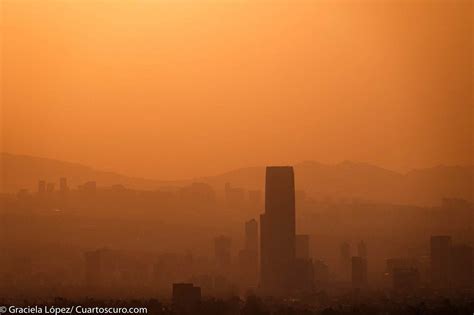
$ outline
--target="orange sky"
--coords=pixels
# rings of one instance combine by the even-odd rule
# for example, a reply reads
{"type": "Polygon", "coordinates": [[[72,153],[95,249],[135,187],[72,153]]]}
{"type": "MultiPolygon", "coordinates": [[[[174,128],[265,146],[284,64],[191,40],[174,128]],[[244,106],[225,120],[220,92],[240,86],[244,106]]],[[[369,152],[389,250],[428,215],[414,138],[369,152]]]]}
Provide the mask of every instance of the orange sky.
{"type": "Polygon", "coordinates": [[[292,164],[306,159],[332,163],[347,159],[372,163],[398,170],[441,164],[473,164],[472,1],[228,1],[168,0],[100,1],[96,0],[30,1],[2,0],[2,10],[2,150],[78,162],[131,175],[165,179],[176,179],[217,173],[244,166],[272,164],[292,164]]]}

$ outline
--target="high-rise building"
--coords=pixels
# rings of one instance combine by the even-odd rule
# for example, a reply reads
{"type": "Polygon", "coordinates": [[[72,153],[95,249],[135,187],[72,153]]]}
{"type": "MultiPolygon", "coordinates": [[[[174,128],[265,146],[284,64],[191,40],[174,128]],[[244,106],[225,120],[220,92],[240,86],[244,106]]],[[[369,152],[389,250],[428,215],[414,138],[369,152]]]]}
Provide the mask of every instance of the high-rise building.
{"type": "Polygon", "coordinates": [[[366,286],[367,284],[367,264],[365,259],[361,257],[357,256],[353,256],[355,257],[352,257],[352,284],[354,288],[362,288],[366,286]]]}
{"type": "Polygon", "coordinates": [[[292,276],[295,260],[295,196],[294,173],[292,167],[284,166],[279,167],[266,167],[265,195],[265,212],[260,216],[261,234],[261,249],[260,253],[261,269],[261,287],[264,293],[270,295],[286,295],[292,286],[292,276]]]}
{"type": "Polygon", "coordinates": [[[431,250],[430,254],[431,264],[431,280],[432,286],[439,288],[448,288],[450,285],[451,261],[451,256],[452,242],[450,236],[442,235],[437,236],[431,236],[431,250]]]}
{"type": "Polygon", "coordinates": [[[253,219],[248,221],[245,224],[245,249],[251,251],[258,252],[258,225],[257,220],[253,219]]]}
{"type": "Polygon", "coordinates": [[[298,234],[300,235],[296,235],[296,238],[295,253],[297,259],[309,259],[310,257],[309,242],[309,235],[308,235],[298,234]]]}

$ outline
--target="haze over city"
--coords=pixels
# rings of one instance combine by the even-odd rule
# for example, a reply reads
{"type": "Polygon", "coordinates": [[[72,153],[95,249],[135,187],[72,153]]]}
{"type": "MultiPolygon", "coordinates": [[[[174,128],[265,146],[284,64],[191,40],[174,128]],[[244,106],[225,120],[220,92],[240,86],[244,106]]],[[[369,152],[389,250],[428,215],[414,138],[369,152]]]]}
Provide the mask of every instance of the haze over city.
{"type": "Polygon", "coordinates": [[[69,314],[258,315],[370,315],[471,314],[474,310],[474,255],[473,2],[468,0],[306,1],[261,0],[252,1],[0,0],[1,21],[0,114],[0,314],[41,313],[69,314]]]}
{"type": "Polygon", "coordinates": [[[2,151],[76,162],[133,176],[170,180],[212,175],[247,166],[290,164],[311,160],[326,163],[336,163],[346,160],[370,163],[393,170],[402,171],[439,165],[473,165],[472,136],[472,5],[470,1],[392,1],[380,3],[365,1],[343,2],[323,1],[290,3],[283,1],[245,1],[241,2],[173,1],[8,1],[2,1],[2,151]]]}

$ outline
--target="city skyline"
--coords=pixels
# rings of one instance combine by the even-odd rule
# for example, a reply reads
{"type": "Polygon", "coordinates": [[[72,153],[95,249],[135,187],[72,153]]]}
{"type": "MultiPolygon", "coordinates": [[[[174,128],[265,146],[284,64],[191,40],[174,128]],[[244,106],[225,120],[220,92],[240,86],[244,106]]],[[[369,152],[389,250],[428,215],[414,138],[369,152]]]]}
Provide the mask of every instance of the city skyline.
{"type": "MultiPolygon", "coordinates": [[[[38,179],[36,192],[20,191],[16,196],[4,195],[0,201],[9,208],[4,212],[5,218],[27,210],[48,224],[51,212],[64,218],[79,215],[92,222],[111,209],[123,210],[138,205],[148,211],[129,215],[127,220],[138,215],[147,217],[156,215],[154,204],[163,206],[173,200],[174,206],[195,208],[201,220],[207,220],[203,215],[211,209],[238,209],[244,212],[238,222],[240,229],[237,243],[234,234],[225,228],[223,235],[211,232],[214,249],[211,260],[196,248],[182,252],[182,247],[174,245],[177,253],[171,254],[152,246],[138,250],[137,244],[126,250],[120,242],[110,246],[99,245],[105,240],[91,243],[83,253],[80,270],[73,278],[79,277],[79,287],[69,284],[73,269],[67,266],[68,278],[61,280],[69,292],[67,296],[82,297],[82,287],[91,295],[99,298],[112,297],[130,298],[119,291],[124,287],[134,287],[138,294],[157,296],[174,310],[183,314],[197,312],[213,297],[221,299],[255,296],[271,297],[277,301],[284,301],[289,298],[318,307],[318,300],[306,300],[307,296],[326,290],[336,297],[349,289],[356,296],[370,294],[383,290],[402,297],[415,293],[429,296],[431,291],[461,297],[469,297],[472,287],[474,260],[472,241],[472,203],[459,199],[444,199],[440,208],[425,208],[445,217],[427,231],[414,232],[423,238],[416,243],[425,244],[410,255],[393,253],[394,247],[383,255],[379,251],[382,247],[392,247],[385,241],[368,237],[374,232],[383,237],[393,237],[392,233],[382,236],[377,227],[371,232],[363,233],[356,228],[351,236],[334,231],[329,251],[336,253],[339,246],[332,247],[337,240],[344,240],[340,245],[340,261],[321,257],[321,229],[308,228],[300,219],[308,210],[336,206],[327,212],[319,212],[321,219],[342,206],[347,208],[348,214],[355,209],[365,212],[364,207],[375,207],[380,211],[388,206],[330,200],[317,202],[306,198],[305,194],[295,190],[296,179],[291,166],[266,167],[264,198],[252,190],[246,190],[227,182],[224,186],[225,195],[218,196],[209,185],[195,182],[175,193],[169,192],[154,193],[130,190],[123,186],[99,187],[95,181],[86,182],[73,188],[65,177],[58,178],[57,183],[38,179]],[[262,207],[266,210],[260,214],[260,228],[255,218],[262,207]],[[447,219],[456,213],[457,221],[447,219]],[[451,231],[445,234],[434,232],[451,231]]],[[[9,269],[22,270],[27,276],[38,267],[33,263],[35,256],[25,260],[13,252],[0,260],[9,269]],[[8,266],[10,258],[17,262],[15,266],[8,266]]],[[[0,244],[9,254],[10,246],[19,241],[15,231],[20,226],[2,226],[3,239],[14,243],[4,242],[0,244]]],[[[140,231],[143,227],[137,230],[141,243],[155,244],[140,231]]],[[[170,237],[182,234],[185,230],[161,235],[171,241],[170,237]]],[[[413,207],[408,217],[412,221],[419,208],[413,207]]],[[[36,290],[37,285],[23,284],[29,290],[36,290]]],[[[6,290],[5,296],[13,298],[16,293],[6,290]]],[[[426,223],[425,215],[421,213],[421,227],[426,223]]],[[[404,246],[414,241],[410,235],[404,246]]],[[[47,281],[39,287],[54,285],[47,281]]],[[[216,224],[222,225],[227,219],[222,220],[216,224]]],[[[48,273],[51,266],[42,270],[48,273]]]]}
{"type": "MultiPolygon", "coordinates": [[[[439,166],[432,168],[418,169],[405,173],[399,173],[370,164],[346,161],[336,164],[325,164],[307,161],[295,165],[296,172],[300,178],[298,190],[304,190],[309,198],[320,198],[324,196],[339,199],[353,199],[369,200],[380,202],[402,203],[422,205],[437,205],[447,192],[452,197],[462,198],[468,200],[472,200],[472,176],[474,176],[474,166],[439,166]]],[[[157,189],[174,189],[197,181],[209,184],[219,191],[221,186],[225,186],[225,193],[232,195],[237,198],[242,194],[241,188],[252,189],[258,198],[258,191],[264,187],[264,167],[250,167],[232,170],[215,176],[173,181],[154,180],[147,178],[138,178],[92,168],[85,165],[35,157],[0,153],[0,159],[3,174],[0,183],[0,192],[15,192],[21,189],[35,190],[38,178],[49,181],[56,181],[57,177],[68,177],[70,183],[74,186],[81,184],[85,181],[96,181],[102,186],[118,184],[134,189],[152,190],[157,189]],[[24,169],[30,171],[25,174],[24,169]]]]}
{"type": "Polygon", "coordinates": [[[0,315],[27,313],[190,315],[451,315],[470,314],[474,311],[474,115],[473,80],[474,4],[473,0],[177,0],[0,0],[0,315]]]}
{"type": "MultiPolygon", "coordinates": [[[[130,174],[113,170],[108,167],[101,168],[91,164],[86,164],[73,160],[62,160],[55,158],[44,156],[40,156],[10,152],[0,152],[0,155],[6,155],[36,159],[47,160],[54,162],[64,163],[74,165],[78,165],[92,169],[97,171],[101,171],[113,173],[125,176],[154,180],[171,181],[177,181],[190,180],[198,178],[203,178],[212,176],[216,176],[228,173],[241,169],[258,168],[265,168],[264,164],[258,165],[244,165],[231,167],[220,172],[204,174],[201,176],[187,176],[180,178],[170,178],[139,176],[134,176],[130,174]]],[[[272,163],[275,165],[303,165],[307,163],[312,164],[317,164],[327,166],[335,166],[345,164],[363,165],[382,169],[399,174],[406,174],[415,171],[425,169],[431,169],[439,167],[473,167],[474,163],[457,163],[451,164],[445,163],[441,163],[430,165],[423,165],[416,167],[412,167],[402,170],[385,166],[384,165],[361,160],[351,160],[342,158],[344,159],[332,162],[325,162],[314,159],[291,161],[287,163],[272,163]]]]}

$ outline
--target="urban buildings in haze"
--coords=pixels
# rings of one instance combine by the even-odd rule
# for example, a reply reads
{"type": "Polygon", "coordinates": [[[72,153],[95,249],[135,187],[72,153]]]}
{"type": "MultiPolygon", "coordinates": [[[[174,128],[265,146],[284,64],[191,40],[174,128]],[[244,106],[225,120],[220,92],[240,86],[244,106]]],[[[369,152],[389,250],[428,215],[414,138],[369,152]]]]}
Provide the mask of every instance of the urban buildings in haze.
{"type": "MultiPolygon", "coordinates": [[[[168,298],[173,287],[172,309],[180,313],[197,314],[196,309],[207,315],[206,303],[253,295],[274,301],[307,301],[314,306],[326,303],[328,297],[337,301],[346,294],[359,298],[380,292],[398,297],[438,294],[452,294],[460,297],[473,295],[473,259],[472,242],[465,228],[449,235],[426,234],[424,238],[416,239],[417,245],[405,253],[406,245],[387,257],[379,252],[387,249],[374,239],[370,239],[371,252],[369,256],[365,241],[354,242],[355,238],[368,240],[368,234],[346,233],[341,245],[341,234],[334,234],[331,242],[324,242],[323,224],[313,230],[300,221],[298,226],[313,234],[296,234],[296,206],[301,207],[301,216],[314,206],[326,205],[329,209],[318,217],[323,220],[341,207],[351,210],[380,212],[383,208],[379,206],[342,203],[333,208],[331,203],[307,201],[299,205],[295,203],[295,180],[292,167],[268,167],[266,177],[265,210],[258,221],[245,213],[239,218],[237,232],[223,228],[221,232],[224,236],[206,237],[206,251],[196,252],[194,248],[186,249],[185,253],[136,250],[137,246],[147,243],[156,246],[156,242],[152,241],[155,222],[144,222],[124,232],[123,224],[110,227],[102,233],[99,227],[108,226],[111,222],[104,222],[102,209],[110,209],[109,217],[125,209],[149,209],[148,213],[138,213],[146,218],[169,203],[176,209],[193,205],[192,212],[202,215],[209,204],[220,210],[228,201],[223,194],[215,193],[211,185],[195,183],[177,189],[173,192],[159,192],[132,190],[119,185],[109,187],[97,186],[95,181],[86,182],[77,189],[69,186],[66,178],[60,178],[57,188],[48,180],[38,182],[38,191],[31,194],[25,190],[2,201],[8,206],[15,205],[12,215],[29,208],[53,234],[58,222],[64,222],[77,230],[81,229],[82,246],[80,264],[74,268],[66,263],[50,266],[48,277],[43,277],[41,261],[33,256],[15,257],[8,266],[10,276],[0,286],[5,291],[24,280],[42,278],[37,292],[43,291],[42,283],[55,279],[49,286],[53,288],[56,284],[67,283],[73,291],[77,283],[91,297],[115,296],[126,288],[138,296],[143,294],[168,298]],[[118,240],[110,239],[111,246],[95,246],[88,238],[105,239],[111,234],[118,240]],[[77,213],[86,212],[90,216],[101,214],[95,222],[86,217],[78,220],[77,213]],[[240,246],[237,253],[233,253],[233,246],[240,246]],[[119,243],[130,248],[117,248],[119,243]]],[[[449,212],[463,206],[462,213],[472,209],[449,201],[449,212]]],[[[8,224],[0,232],[10,237],[14,231],[8,224]]],[[[50,250],[64,255],[70,255],[59,247],[50,250]]],[[[444,209],[421,208],[428,214],[444,209]]],[[[42,225],[37,236],[41,236],[45,230],[42,225]]],[[[414,211],[418,208],[406,208],[414,211]]]]}

